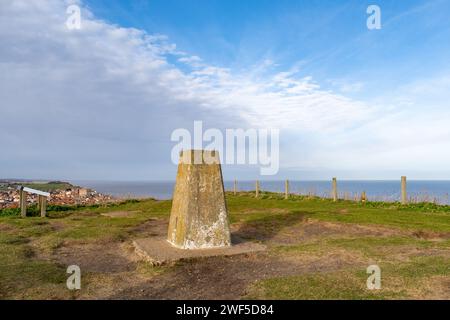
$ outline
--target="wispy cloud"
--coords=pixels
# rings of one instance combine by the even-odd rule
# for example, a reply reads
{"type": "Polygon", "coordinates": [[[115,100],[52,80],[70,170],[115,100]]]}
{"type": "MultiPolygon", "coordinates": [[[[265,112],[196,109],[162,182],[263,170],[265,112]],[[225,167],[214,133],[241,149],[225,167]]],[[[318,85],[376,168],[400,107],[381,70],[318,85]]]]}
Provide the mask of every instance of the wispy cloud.
{"type": "MultiPolygon", "coordinates": [[[[286,132],[282,160],[287,165],[307,166],[313,163],[326,164],[329,159],[335,159],[336,167],[344,167],[368,157],[360,143],[363,135],[370,134],[372,163],[377,166],[378,155],[388,151],[383,146],[393,141],[390,137],[398,135],[397,119],[380,111],[383,99],[373,103],[351,99],[345,93],[360,89],[361,83],[338,83],[339,91],[325,90],[314,78],[314,74],[304,73],[301,63],[289,70],[273,72],[276,61],[266,59],[245,70],[240,70],[209,64],[199,56],[185,52],[164,35],[148,33],[142,30],[121,27],[98,19],[88,9],[83,8],[81,30],[68,30],[65,26],[67,1],[5,0],[0,3],[0,93],[2,124],[0,131],[0,144],[12,152],[7,156],[2,155],[0,175],[9,176],[17,175],[56,176],[69,172],[78,178],[106,178],[119,167],[119,177],[142,176],[137,172],[148,172],[147,177],[163,178],[167,171],[153,168],[163,168],[170,158],[170,132],[175,128],[192,126],[193,120],[203,119],[209,127],[262,127],[279,128],[286,132]],[[302,150],[308,154],[300,164],[285,159],[299,159],[289,145],[297,143],[298,138],[314,140],[314,145],[302,150]],[[39,145],[35,140],[46,141],[39,145]]],[[[445,128],[439,124],[439,130],[432,128],[437,135],[445,128]]],[[[425,90],[416,86],[412,91],[425,90]]],[[[441,153],[448,160],[450,155],[441,153]]]]}

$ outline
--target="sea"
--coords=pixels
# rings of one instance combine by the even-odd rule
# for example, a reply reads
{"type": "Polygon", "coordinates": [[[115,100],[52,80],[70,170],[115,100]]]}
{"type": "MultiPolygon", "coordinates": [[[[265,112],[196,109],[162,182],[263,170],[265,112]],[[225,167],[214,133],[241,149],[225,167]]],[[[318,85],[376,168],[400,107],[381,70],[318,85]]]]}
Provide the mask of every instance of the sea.
{"type": "MultiPolygon", "coordinates": [[[[123,198],[146,198],[150,197],[163,200],[172,198],[175,182],[173,181],[70,181],[76,185],[93,189],[101,193],[123,198]]],[[[351,200],[359,198],[364,190],[369,201],[377,201],[392,202],[400,200],[400,181],[388,180],[337,180],[339,198],[344,199],[351,200]]],[[[412,202],[432,202],[440,204],[450,204],[449,194],[450,192],[450,181],[442,181],[408,180],[407,185],[408,198],[412,202]]],[[[289,181],[290,189],[290,193],[304,195],[318,196],[327,198],[331,197],[331,181],[324,181],[289,181]]],[[[264,191],[279,192],[284,192],[285,185],[285,181],[268,181],[260,180],[260,190],[264,191]]],[[[255,181],[238,181],[237,186],[238,191],[250,191],[255,190],[255,181]]],[[[224,188],[229,191],[233,190],[233,181],[224,181],[224,188]]]]}

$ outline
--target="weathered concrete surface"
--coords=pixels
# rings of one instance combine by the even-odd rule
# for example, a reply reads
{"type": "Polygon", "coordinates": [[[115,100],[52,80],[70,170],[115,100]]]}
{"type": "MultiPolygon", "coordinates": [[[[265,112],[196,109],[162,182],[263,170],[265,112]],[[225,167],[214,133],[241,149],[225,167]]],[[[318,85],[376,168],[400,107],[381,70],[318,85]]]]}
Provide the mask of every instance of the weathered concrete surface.
{"type": "Polygon", "coordinates": [[[201,257],[226,256],[236,255],[261,251],[265,250],[266,246],[258,243],[248,242],[243,242],[238,238],[233,238],[233,245],[228,247],[207,249],[189,250],[180,249],[173,246],[163,237],[151,237],[153,238],[138,239],[133,242],[136,254],[143,260],[152,264],[153,265],[160,265],[169,264],[178,261],[201,257]]]}
{"type": "Polygon", "coordinates": [[[182,151],[180,157],[168,231],[168,240],[173,246],[183,249],[199,249],[227,247],[231,245],[229,225],[219,155],[216,151],[193,150],[182,151]]]}

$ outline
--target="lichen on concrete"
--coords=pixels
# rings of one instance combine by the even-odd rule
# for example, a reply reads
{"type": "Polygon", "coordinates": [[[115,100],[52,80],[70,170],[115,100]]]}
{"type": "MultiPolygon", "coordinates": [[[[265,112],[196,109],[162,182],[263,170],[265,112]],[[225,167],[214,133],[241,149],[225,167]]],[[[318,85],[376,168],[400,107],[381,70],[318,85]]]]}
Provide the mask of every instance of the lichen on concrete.
{"type": "Polygon", "coordinates": [[[168,240],[174,247],[185,249],[201,249],[227,247],[231,245],[228,217],[219,155],[217,151],[189,150],[181,153],[180,157],[169,225],[168,240]]]}

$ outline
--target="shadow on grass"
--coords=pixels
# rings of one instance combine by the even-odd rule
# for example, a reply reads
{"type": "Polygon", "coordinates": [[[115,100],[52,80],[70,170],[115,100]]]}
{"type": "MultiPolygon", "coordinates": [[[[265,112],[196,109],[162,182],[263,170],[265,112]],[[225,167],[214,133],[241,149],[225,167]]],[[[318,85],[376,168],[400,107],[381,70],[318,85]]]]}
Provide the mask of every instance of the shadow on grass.
{"type": "Polygon", "coordinates": [[[235,237],[246,240],[251,240],[266,241],[273,238],[283,229],[287,227],[292,226],[306,219],[311,213],[299,211],[290,211],[292,212],[275,214],[271,213],[250,220],[244,221],[240,224],[238,230],[232,233],[235,237]]]}

